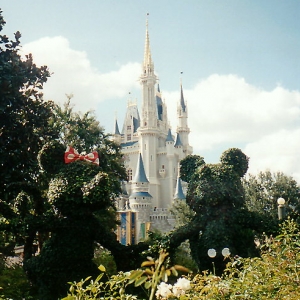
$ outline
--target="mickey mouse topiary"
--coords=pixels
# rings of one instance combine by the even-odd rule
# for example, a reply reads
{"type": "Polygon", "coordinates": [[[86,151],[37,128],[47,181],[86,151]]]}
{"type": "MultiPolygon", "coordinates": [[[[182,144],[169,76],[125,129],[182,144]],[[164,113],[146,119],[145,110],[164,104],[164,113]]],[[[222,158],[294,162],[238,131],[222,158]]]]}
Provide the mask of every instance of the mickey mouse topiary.
{"type": "Polygon", "coordinates": [[[211,268],[211,261],[207,253],[208,249],[214,248],[219,254],[215,259],[217,271],[221,271],[225,267],[224,258],[220,253],[223,248],[229,248],[232,255],[249,256],[257,254],[254,245],[254,233],[253,229],[257,229],[257,223],[253,214],[247,210],[245,203],[245,198],[241,178],[246,174],[248,167],[248,158],[240,149],[232,148],[224,152],[221,156],[220,163],[214,164],[207,164],[203,163],[194,170],[191,170],[187,196],[187,203],[196,213],[194,217],[190,223],[174,232],[171,236],[170,247],[177,247],[184,239],[189,239],[191,248],[191,253],[200,270],[211,268]]]}

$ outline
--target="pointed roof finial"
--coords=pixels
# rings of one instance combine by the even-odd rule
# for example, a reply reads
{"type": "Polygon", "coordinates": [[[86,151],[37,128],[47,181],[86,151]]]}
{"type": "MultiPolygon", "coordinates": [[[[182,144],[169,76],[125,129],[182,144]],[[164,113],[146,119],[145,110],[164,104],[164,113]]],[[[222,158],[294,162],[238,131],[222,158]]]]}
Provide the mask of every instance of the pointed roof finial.
{"type": "Polygon", "coordinates": [[[167,142],[174,142],[174,140],[172,136],[171,130],[169,127],[167,136],[166,141],[167,142]]]}
{"type": "Polygon", "coordinates": [[[181,180],[178,175],[177,180],[176,187],[175,191],[174,198],[175,199],[185,200],[185,196],[183,192],[181,181],[181,180]]]}
{"type": "Polygon", "coordinates": [[[115,123],[114,134],[116,135],[120,135],[119,126],[118,125],[117,118],[115,118],[115,123]]]}
{"type": "Polygon", "coordinates": [[[175,147],[183,146],[182,142],[181,141],[179,133],[177,132],[174,146],[175,147]]]}
{"type": "Polygon", "coordinates": [[[146,24],[146,37],[145,42],[144,59],[144,67],[149,66],[151,66],[152,62],[151,56],[150,45],[149,35],[148,28],[148,19],[149,13],[147,13],[146,24]]]}
{"type": "MultiPolygon", "coordinates": [[[[180,105],[184,113],[186,110],[186,106],[183,93],[182,80],[181,78],[180,82],[181,92],[180,101],[180,105]]],[[[181,74],[183,73],[182,71],[181,74]]]]}
{"type": "Polygon", "coordinates": [[[136,173],[133,182],[149,182],[145,173],[143,161],[141,154],[140,152],[138,159],[137,167],[136,169],[136,173]]]}

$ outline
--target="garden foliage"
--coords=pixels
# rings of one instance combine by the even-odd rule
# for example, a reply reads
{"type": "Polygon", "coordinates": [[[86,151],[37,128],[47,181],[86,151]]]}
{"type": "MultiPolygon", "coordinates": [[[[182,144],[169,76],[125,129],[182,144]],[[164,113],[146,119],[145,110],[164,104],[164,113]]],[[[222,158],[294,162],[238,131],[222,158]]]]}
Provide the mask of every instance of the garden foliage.
{"type": "MultiPolygon", "coordinates": [[[[99,276],[96,281],[89,281],[90,277],[78,282],[71,283],[69,295],[62,300],[97,299],[151,299],[157,299],[206,300],[213,299],[218,300],[241,299],[258,300],[281,299],[298,300],[300,296],[300,238],[299,225],[289,218],[280,227],[280,234],[275,237],[265,237],[258,246],[262,257],[251,258],[231,257],[222,276],[216,276],[210,269],[195,275],[183,276],[177,280],[170,280],[170,275],[178,276],[177,270],[182,269],[181,265],[165,268],[167,257],[166,252],[162,251],[160,257],[155,261],[150,259],[142,264],[141,269],[125,273],[121,272],[105,281],[101,281],[104,273],[99,276]],[[143,285],[146,291],[153,291],[146,296],[138,297],[135,293],[127,294],[126,289],[131,285],[137,287],[143,285]]],[[[105,271],[104,267],[100,266],[100,271],[105,271]]]]}

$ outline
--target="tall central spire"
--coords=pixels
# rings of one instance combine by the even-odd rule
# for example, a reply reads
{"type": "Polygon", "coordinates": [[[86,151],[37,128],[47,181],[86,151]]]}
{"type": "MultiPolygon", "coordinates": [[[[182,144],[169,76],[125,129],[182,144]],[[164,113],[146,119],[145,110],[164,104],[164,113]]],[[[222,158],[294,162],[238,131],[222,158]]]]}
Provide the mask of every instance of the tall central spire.
{"type": "Polygon", "coordinates": [[[148,17],[149,13],[147,13],[146,26],[146,32],[145,43],[144,54],[143,69],[144,75],[153,73],[154,69],[154,65],[152,61],[150,46],[149,32],[148,29],[148,17]]]}
{"type": "Polygon", "coordinates": [[[144,55],[144,60],[142,66],[142,73],[140,77],[140,82],[143,88],[142,116],[141,127],[146,128],[153,128],[157,127],[157,117],[158,115],[157,110],[156,99],[155,86],[157,78],[154,72],[154,64],[151,57],[150,44],[149,34],[148,27],[148,15],[147,13],[146,28],[146,33],[144,55]]]}
{"type": "MultiPolygon", "coordinates": [[[[147,17],[146,24],[146,36],[145,41],[144,58],[144,67],[145,67],[152,64],[151,54],[150,45],[149,33],[148,28],[148,19],[147,17]]],[[[148,14],[147,15],[148,17],[148,14]]]]}

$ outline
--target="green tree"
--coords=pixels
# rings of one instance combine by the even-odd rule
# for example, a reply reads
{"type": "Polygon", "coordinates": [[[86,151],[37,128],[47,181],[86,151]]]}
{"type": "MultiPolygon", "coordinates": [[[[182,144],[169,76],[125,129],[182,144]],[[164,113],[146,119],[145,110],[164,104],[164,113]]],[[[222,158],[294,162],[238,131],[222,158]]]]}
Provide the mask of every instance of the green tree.
{"type": "MultiPolygon", "coordinates": [[[[25,273],[21,264],[17,263],[11,263],[8,265],[4,260],[0,264],[0,294],[6,299],[22,300],[23,299],[33,299],[32,297],[35,293],[25,273]]],[[[0,295],[0,299],[2,299],[1,297],[0,295]]]]}
{"type": "MultiPolygon", "coordinates": [[[[25,245],[25,252],[31,255],[33,240],[35,236],[34,224],[39,216],[43,213],[43,198],[38,188],[39,174],[39,167],[37,157],[39,151],[44,143],[55,137],[55,133],[49,128],[48,123],[52,113],[52,102],[43,101],[42,89],[50,74],[46,66],[38,67],[34,64],[32,54],[27,55],[23,60],[20,54],[20,41],[21,35],[18,30],[14,35],[14,39],[10,40],[6,35],[0,34],[0,162],[0,227],[2,243],[1,251],[8,254],[8,249],[13,249],[13,245],[17,243],[25,245]]],[[[5,23],[0,10],[0,32],[2,32],[5,23]]]]}
{"type": "Polygon", "coordinates": [[[268,170],[264,172],[260,172],[256,175],[249,174],[247,177],[243,179],[243,185],[245,190],[246,204],[249,210],[264,214],[268,217],[277,218],[277,202],[278,198],[283,197],[286,202],[286,206],[287,214],[292,214],[298,211],[299,213],[300,205],[300,188],[297,182],[290,176],[288,176],[281,172],[272,173],[268,170]]]}
{"type": "Polygon", "coordinates": [[[93,261],[95,244],[98,243],[108,249],[119,254],[122,250],[112,230],[116,228],[116,221],[115,198],[120,191],[120,181],[126,177],[120,147],[112,142],[104,132],[99,123],[91,112],[83,114],[74,112],[69,100],[62,108],[56,105],[53,109],[53,114],[50,125],[60,133],[58,140],[44,145],[39,155],[39,159],[46,188],[44,191],[49,208],[41,228],[45,233],[49,232],[52,236],[45,242],[39,257],[33,257],[25,262],[25,268],[31,279],[39,288],[40,298],[49,299],[57,298],[66,291],[68,281],[78,280],[88,275],[96,275],[97,268],[93,261]],[[99,154],[100,166],[80,160],[67,164],[64,161],[64,154],[67,144],[87,154],[94,150],[99,154]]]}
{"type": "Polygon", "coordinates": [[[174,217],[175,219],[175,228],[178,228],[186,224],[192,220],[195,214],[195,213],[185,201],[181,200],[175,199],[170,209],[170,211],[174,217]]]}

